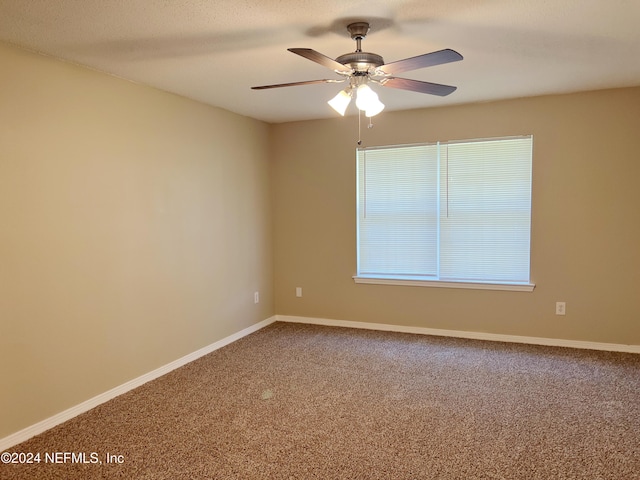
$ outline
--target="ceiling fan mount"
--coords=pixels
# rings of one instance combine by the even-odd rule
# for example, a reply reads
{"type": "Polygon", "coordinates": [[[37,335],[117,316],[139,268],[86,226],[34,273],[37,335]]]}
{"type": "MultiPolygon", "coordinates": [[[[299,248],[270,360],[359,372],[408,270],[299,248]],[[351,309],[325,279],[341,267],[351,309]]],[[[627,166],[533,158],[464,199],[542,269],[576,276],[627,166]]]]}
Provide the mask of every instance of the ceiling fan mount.
{"type": "Polygon", "coordinates": [[[360,40],[364,39],[369,32],[370,26],[368,22],[354,22],[347,25],[347,29],[351,36],[352,40],[360,40]]]}
{"type": "MultiPolygon", "coordinates": [[[[340,103],[341,107],[337,108],[332,103],[335,99],[329,102],[334,109],[343,115],[354,91],[360,92],[369,82],[388,87],[441,96],[450,95],[457,87],[397,77],[392,75],[402,72],[458,61],[463,59],[462,55],[452,49],[445,49],[385,64],[383,57],[375,53],[363,52],[361,47],[362,41],[369,32],[370,26],[368,22],[357,21],[347,24],[347,29],[352,39],[356,41],[356,51],[339,56],[335,60],[311,49],[303,48],[290,48],[289,51],[322,65],[332,70],[343,78],[339,79],[325,79],[252,87],[257,90],[323,83],[339,83],[349,80],[349,87],[337,95],[343,99],[340,103]]],[[[371,116],[380,112],[384,107],[374,92],[368,89],[367,95],[375,96],[376,108],[367,110],[367,116],[371,116]]],[[[361,106],[365,103],[357,101],[358,109],[366,110],[361,106]]]]}

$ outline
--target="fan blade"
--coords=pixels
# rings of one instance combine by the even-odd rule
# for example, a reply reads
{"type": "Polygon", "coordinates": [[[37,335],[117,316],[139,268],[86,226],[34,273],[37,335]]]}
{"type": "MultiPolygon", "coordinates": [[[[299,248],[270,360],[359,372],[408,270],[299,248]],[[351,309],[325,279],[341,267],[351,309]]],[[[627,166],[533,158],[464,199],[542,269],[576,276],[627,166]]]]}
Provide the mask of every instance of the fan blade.
{"type": "Polygon", "coordinates": [[[455,51],[450,49],[444,49],[442,50],[393,62],[380,66],[376,70],[386,74],[395,74],[407,71],[458,61],[463,59],[462,55],[455,51]]]}
{"type": "Polygon", "coordinates": [[[258,90],[285,87],[294,86],[315,84],[326,83],[339,83],[345,80],[325,79],[321,80],[315,80],[295,82],[289,83],[279,84],[260,86],[251,87],[251,89],[258,90]]]}
{"type": "Polygon", "coordinates": [[[352,72],[350,68],[314,50],[305,48],[290,48],[287,50],[328,68],[337,72],[348,73],[352,72]]]}
{"type": "Polygon", "coordinates": [[[403,78],[390,77],[382,80],[380,82],[383,86],[400,89],[413,91],[421,93],[443,96],[449,95],[457,89],[457,87],[409,79],[403,78]]]}

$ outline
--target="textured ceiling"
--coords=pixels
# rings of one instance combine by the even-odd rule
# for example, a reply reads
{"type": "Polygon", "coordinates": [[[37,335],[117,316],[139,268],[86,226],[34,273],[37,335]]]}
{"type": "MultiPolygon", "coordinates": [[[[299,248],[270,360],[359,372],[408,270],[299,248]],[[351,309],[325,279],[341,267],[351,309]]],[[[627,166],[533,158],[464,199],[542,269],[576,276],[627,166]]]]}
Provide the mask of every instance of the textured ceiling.
{"type": "MultiPolygon", "coordinates": [[[[352,19],[371,21],[372,29],[363,43],[363,51],[378,53],[387,62],[452,47],[465,57],[463,61],[403,73],[404,77],[458,86],[458,90],[446,98],[388,88],[377,89],[387,111],[605,88],[640,85],[640,0],[393,0],[364,2],[343,0],[0,0],[0,40],[24,47],[269,122],[278,122],[336,116],[325,102],[343,87],[334,83],[255,91],[250,86],[339,77],[330,70],[285,50],[290,47],[310,48],[333,58],[356,49],[344,26],[352,19]]],[[[355,114],[352,105],[347,114],[355,114]]]]}

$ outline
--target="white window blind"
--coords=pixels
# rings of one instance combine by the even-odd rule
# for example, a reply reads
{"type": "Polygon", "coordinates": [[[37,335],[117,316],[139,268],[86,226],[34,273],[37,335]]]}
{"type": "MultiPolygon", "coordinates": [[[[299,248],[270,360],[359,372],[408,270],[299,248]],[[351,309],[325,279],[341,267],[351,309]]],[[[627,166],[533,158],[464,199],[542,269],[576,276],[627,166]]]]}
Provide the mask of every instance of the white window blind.
{"type": "Polygon", "coordinates": [[[529,284],[530,257],[532,136],[403,146],[364,148],[357,150],[358,268],[357,276],[437,281],[529,284]]]}

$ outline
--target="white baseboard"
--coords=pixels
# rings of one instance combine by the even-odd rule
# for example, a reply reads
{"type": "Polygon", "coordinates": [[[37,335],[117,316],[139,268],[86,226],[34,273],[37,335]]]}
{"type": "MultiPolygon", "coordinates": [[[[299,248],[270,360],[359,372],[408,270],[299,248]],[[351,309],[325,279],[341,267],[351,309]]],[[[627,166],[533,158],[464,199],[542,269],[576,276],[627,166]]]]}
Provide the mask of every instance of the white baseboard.
{"type": "Polygon", "coordinates": [[[550,338],[521,336],[464,331],[437,329],[421,327],[414,327],[384,324],[318,318],[280,315],[275,315],[276,321],[342,327],[386,331],[461,338],[470,339],[539,345],[565,347],[581,349],[609,351],[640,354],[640,345],[631,345],[582,341],[550,338]]]}
{"type": "Polygon", "coordinates": [[[185,365],[201,357],[221,348],[263,328],[276,321],[276,317],[274,316],[251,326],[180,358],[174,361],[107,391],[66,410],[26,428],[8,436],[0,439],[0,452],[29,439],[60,424],[118,396],[185,365]]]}

